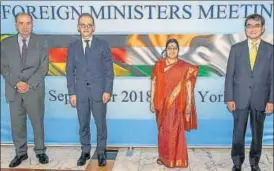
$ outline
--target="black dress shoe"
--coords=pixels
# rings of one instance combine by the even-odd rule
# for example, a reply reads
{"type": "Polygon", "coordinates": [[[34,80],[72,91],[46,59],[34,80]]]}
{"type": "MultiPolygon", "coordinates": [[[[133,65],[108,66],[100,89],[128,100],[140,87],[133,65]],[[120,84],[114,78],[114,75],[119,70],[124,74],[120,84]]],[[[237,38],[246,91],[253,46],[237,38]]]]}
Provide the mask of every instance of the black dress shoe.
{"type": "Polygon", "coordinates": [[[87,159],[88,161],[90,158],[90,153],[86,153],[82,152],[80,157],[77,162],[77,166],[81,166],[85,165],[87,159]]]}
{"type": "Polygon", "coordinates": [[[98,166],[103,167],[101,166],[106,166],[106,157],[105,153],[101,153],[97,155],[98,161],[98,166]]]}
{"type": "Polygon", "coordinates": [[[49,163],[49,159],[47,155],[48,154],[43,153],[41,154],[37,154],[36,156],[41,164],[45,164],[49,163]]]}
{"type": "Polygon", "coordinates": [[[11,162],[10,161],[9,167],[16,167],[20,165],[22,161],[28,159],[28,155],[26,153],[25,155],[19,156],[16,155],[11,162]]]}
{"type": "Polygon", "coordinates": [[[258,165],[255,165],[251,166],[251,171],[261,171],[261,170],[258,165]]]}
{"type": "Polygon", "coordinates": [[[238,166],[234,165],[232,169],[232,171],[241,171],[241,166],[238,166]]]}

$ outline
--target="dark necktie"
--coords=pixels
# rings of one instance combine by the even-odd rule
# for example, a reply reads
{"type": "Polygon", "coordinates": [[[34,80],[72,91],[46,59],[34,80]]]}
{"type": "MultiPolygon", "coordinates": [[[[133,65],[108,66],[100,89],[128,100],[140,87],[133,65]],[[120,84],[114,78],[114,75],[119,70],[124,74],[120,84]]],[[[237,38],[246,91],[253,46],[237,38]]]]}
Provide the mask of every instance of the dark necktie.
{"type": "Polygon", "coordinates": [[[27,48],[26,39],[21,40],[23,41],[22,51],[21,54],[21,58],[22,62],[24,62],[26,58],[27,54],[27,48]]]}
{"type": "Polygon", "coordinates": [[[89,42],[90,40],[84,40],[86,44],[85,51],[85,58],[88,52],[89,44],[89,42]]]}

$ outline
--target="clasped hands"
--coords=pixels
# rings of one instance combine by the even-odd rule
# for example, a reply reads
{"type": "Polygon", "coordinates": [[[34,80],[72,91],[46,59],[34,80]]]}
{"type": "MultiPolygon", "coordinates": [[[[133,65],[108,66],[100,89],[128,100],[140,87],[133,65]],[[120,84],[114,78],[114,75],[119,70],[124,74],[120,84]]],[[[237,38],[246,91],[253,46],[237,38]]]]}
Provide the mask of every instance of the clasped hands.
{"type": "Polygon", "coordinates": [[[17,91],[20,93],[25,93],[29,91],[29,86],[26,82],[20,81],[16,84],[17,91]]]}

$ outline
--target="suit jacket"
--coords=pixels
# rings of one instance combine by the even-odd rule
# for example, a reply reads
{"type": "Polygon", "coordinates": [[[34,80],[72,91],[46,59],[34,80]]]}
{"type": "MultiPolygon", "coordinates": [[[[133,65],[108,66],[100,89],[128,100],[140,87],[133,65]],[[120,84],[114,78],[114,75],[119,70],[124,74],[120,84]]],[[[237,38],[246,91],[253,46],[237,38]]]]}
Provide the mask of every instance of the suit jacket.
{"type": "Polygon", "coordinates": [[[107,92],[111,94],[112,93],[114,76],[113,69],[113,63],[111,55],[111,51],[109,45],[104,41],[97,38],[94,35],[91,44],[91,46],[88,51],[86,57],[84,54],[82,40],[77,40],[69,45],[68,50],[68,57],[66,66],[66,70],[67,86],[69,95],[77,95],[77,99],[78,99],[86,95],[85,87],[88,85],[91,87],[91,94],[92,98],[96,101],[101,101],[103,92],[107,92]]]}
{"type": "Polygon", "coordinates": [[[27,55],[25,61],[21,61],[21,57],[20,52],[18,41],[18,35],[13,36],[5,39],[1,42],[1,73],[5,80],[5,87],[6,97],[7,101],[13,101],[15,96],[17,92],[16,85],[19,81],[23,81],[28,83],[30,87],[29,91],[33,91],[39,93],[43,96],[45,95],[45,86],[44,79],[48,71],[48,48],[47,44],[46,39],[41,36],[35,34],[31,34],[27,50],[27,55]]]}
{"type": "Polygon", "coordinates": [[[258,50],[256,59],[255,64],[252,71],[250,65],[249,54],[248,41],[246,40],[232,46],[229,56],[227,66],[227,71],[225,81],[225,90],[224,94],[225,102],[235,101],[236,105],[236,109],[242,109],[246,108],[248,104],[252,105],[255,109],[264,111],[267,102],[273,103],[273,45],[261,40],[258,50]]]}

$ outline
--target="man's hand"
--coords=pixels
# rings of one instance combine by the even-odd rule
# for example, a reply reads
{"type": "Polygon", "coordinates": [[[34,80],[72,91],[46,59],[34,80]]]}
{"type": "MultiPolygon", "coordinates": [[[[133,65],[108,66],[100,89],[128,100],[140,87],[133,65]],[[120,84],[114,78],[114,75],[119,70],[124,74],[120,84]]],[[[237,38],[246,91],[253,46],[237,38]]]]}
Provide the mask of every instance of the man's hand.
{"type": "Polygon", "coordinates": [[[265,113],[268,114],[273,113],[273,103],[268,103],[266,104],[265,113]]]}
{"type": "Polygon", "coordinates": [[[29,88],[29,85],[25,82],[20,81],[16,84],[17,90],[19,93],[24,93],[28,92],[29,88]]]}
{"type": "Polygon", "coordinates": [[[76,107],[76,95],[73,95],[69,97],[70,99],[70,103],[72,107],[76,107]]]}
{"type": "Polygon", "coordinates": [[[236,109],[235,102],[234,101],[230,101],[232,102],[227,102],[227,106],[230,112],[236,111],[234,110],[236,109]]]}
{"type": "Polygon", "coordinates": [[[102,98],[104,104],[108,102],[109,101],[111,96],[110,97],[110,93],[104,92],[102,98]]]}

